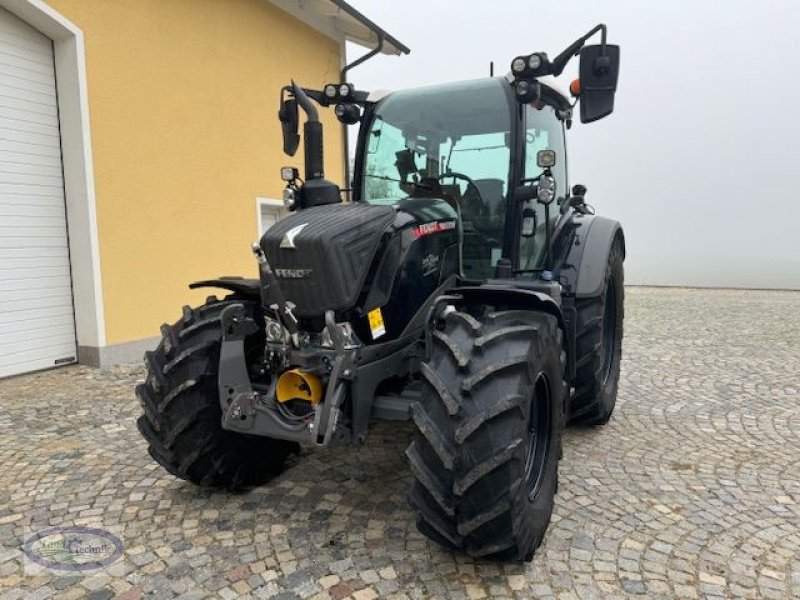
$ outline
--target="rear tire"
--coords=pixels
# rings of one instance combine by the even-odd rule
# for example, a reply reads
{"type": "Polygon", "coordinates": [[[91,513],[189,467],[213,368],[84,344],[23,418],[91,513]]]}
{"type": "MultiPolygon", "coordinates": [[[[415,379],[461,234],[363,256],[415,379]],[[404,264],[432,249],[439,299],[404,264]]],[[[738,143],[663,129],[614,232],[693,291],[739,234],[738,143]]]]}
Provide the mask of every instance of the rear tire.
{"type": "Polygon", "coordinates": [[[480,320],[459,311],[446,316],[444,330],[434,330],[430,360],[420,367],[426,385],[419,401],[412,404],[411,411],[417,429],[406,454],[415,480],[408,499],[418,518],[418,529],[430,539],[446,547],[479,556],[503,560],[529,560],[540,543],[551,517],[557,485],[557,472],[566,385],[564,381],[565,354],[562,348],[562,334],[554,316],[532,311],[504,311],[488,314],[480,320]]]}
{"type": "Polygon", "coordinates": [[[295,443],[263,437],[247,436],[222,429],[217,382],[219,355],[222,333],[220,318],[222,310],[234,303],[243,304],[249,316],[259,321],[258,303],[234,297],[221,301],[212,296],[199,308],[184,307],[182,318],[173,325],[162,324],[162,340],[156,349],[145,354],[145,363],[148,369],[146,381],[135,389],[145,414],[137,420],[139,430],[149,445],[149,452],[153,459],[174,476],[202,486],[223,486],[233,490],[259,485],[281,472],[287,456],[298,448],[295,443]]]}
{"type": "Polygon", "coordinates": [[[603,290],[597,297],[577,300],[576,341],[576,376],[574,382],[575,391],[570,406],[569,423],[587,426],[604,425],[609,421],[615,407],[620,372],[624,311],[624,274],[623,265],[624,253],[621,240],[617,238],[613,244],[608,257],[603,290]]]}

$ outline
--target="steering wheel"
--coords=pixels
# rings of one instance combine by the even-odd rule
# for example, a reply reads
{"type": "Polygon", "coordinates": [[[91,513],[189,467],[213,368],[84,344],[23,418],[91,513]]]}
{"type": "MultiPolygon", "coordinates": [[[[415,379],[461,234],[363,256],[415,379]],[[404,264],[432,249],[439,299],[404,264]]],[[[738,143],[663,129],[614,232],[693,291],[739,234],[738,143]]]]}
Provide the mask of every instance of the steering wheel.
{"type": "MultiPolygon", "coordinates": [[[[471,193],[474,194],[474,201],[477,201],[480,209],[484,209],[487,205],[481,194],[480,189],[472,178],[462,173],[456,172],[450,172],[439,175],[438,180],[450,177],[467,182],[468,186],[463,197],[466,197],[466,191],[471,189],[471,193]]],[[[469,219],[475,232],[491,245],[500,245],[500,243],[492,234],[489,230],[485,229],[485,224],[480,222],[481,215],[479,214],[481,210],[478,211],[468,210],[469,219]]]]}
{"type": "Polygon", "coordinates": [[[451,176],[454,180],[459,179],[466,181],[468,185],[468,190],[470,185],[473,189],[482,207],[486,205],[481,195],[480,190],[472,178],[462,173],[456,172],[448,172],[438,176],[438,181],[451,176]]]}

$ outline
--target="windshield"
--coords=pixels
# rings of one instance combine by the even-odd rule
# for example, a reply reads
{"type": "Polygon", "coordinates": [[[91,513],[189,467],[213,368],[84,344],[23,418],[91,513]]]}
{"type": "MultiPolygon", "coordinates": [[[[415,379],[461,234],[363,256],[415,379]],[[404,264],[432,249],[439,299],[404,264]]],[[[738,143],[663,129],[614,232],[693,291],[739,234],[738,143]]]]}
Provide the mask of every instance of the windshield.
{"type": "Polygon", "coordinates": [[[393,93],[378,105],[367,133],[361,196],[363,201],[378,204],[391,204],[409,196],[438,197],[447,201],[460,213],[464,239],[463,262],[464,276],[483,279],[492,276],[494,266],[501,255],[508,181],[511,164],[510,140],[511,112],[501,79],[485,79],[474,81],[430,87],[393,93]]]}

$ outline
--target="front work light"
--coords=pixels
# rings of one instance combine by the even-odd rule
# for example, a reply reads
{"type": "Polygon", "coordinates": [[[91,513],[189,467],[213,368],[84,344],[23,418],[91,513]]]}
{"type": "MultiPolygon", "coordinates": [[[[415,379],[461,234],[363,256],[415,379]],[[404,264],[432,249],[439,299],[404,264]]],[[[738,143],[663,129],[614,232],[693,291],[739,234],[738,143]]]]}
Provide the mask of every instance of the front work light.
{"type": "Polygon", "coordinates": [[[285,167],[281,167],[280,174],[282,180],[288,183],[296,180],[298,176],[298,170],[294,167],[289,166],[285,167]]]}
{"type": "Polygon", "coordinates": [[[542,64],[542,58],[540,54],[536,53],[529,56],[528,62],[528,67],[532,70],[536,70],[540,68],[542,64]]]}
{"type": "Polygon", "coordinates": [[[361,117],[361,112],[359,108],[356,104],[337,104],[334,111],[339,121],[347,125],[351,125],[360,121],[361,117]]]}
{"type": "Polygon", "coordinates": [[[556,163],[556,152],[553,150],[549,150],[541,150],[537,152],[537,166],[543,169],[552,168],[556,163]]]}
{"type": "Polygon", "coordinates": [[[512,63],[511,68],[513,72],[518,74],[525,70],[526,63],[524,57],[516,57],[512,63]]]}
{"type": "Polygon", "coordinates": [[[350,100],[355,96],[356,91],[353,85],[349,83],[328,83],[323,88],[323,93],[326,99],[330,103],[336,103],[350,100]]]}
{"type": "Polygon", "coordinates": [[[515,95],[518,102],[523,103],[529,103],[540,97],[540,84],[536,81],[524,79],[518,79],[515,84],[515,95]]]}

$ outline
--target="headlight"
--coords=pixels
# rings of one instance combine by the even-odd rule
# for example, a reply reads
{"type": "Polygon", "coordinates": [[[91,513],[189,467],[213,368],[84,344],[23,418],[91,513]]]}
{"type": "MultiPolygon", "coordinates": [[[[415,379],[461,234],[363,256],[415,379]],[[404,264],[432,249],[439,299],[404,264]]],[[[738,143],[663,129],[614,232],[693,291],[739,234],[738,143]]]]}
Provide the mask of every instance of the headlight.
{"type": "Polygon", "coordinates": [[[267,341],[272,342],[284,342],[284,333],[285,331],[282,325],[274,319],[266,318],[265,329],[265,333],[267,341]]]}
{"type": "Polygon", "coordinates": [[[332,84],[329,84],[325,86],[324,91],[325,96],[329,98],[334,98],[336,95],[337,91],[336,86],[332,84]]]}
{"type": "Polygon", "coordinates": [[[539,201],[544,204],[548,204],[553,201],[554,197],[555,197],[556,185],[555,179],[551,176],[547,176],[543,175],[539,180],[537,186],[537,197],[539,201]]]}
{"type": "Polygon", "coordinates": [[[347,84],[341,84],[339,88],[339,95],[343,97],[347,97],[350,94],[351,90],[350,86],[347,84]]]}
{"type": "Polygon", "coordinates": [[[288,187],[283,190],[283,203],[286,209],[291,211],[294,207],[296,202],[295,191],[294,189],[288,187]]]}
{"type": "Polygon", "coordinates": [[[514,73],[521,73],[525,68],[525,60],[521,57],[516,57],[512,63],[511,68],[514,73]]]}
{"type": "Polygon", "coordinates": [[[532,54],[528,60],[528,67],[533,70],[537,69],[541,66],[542,62],[541,56],[538,54],[532,54]]]}

